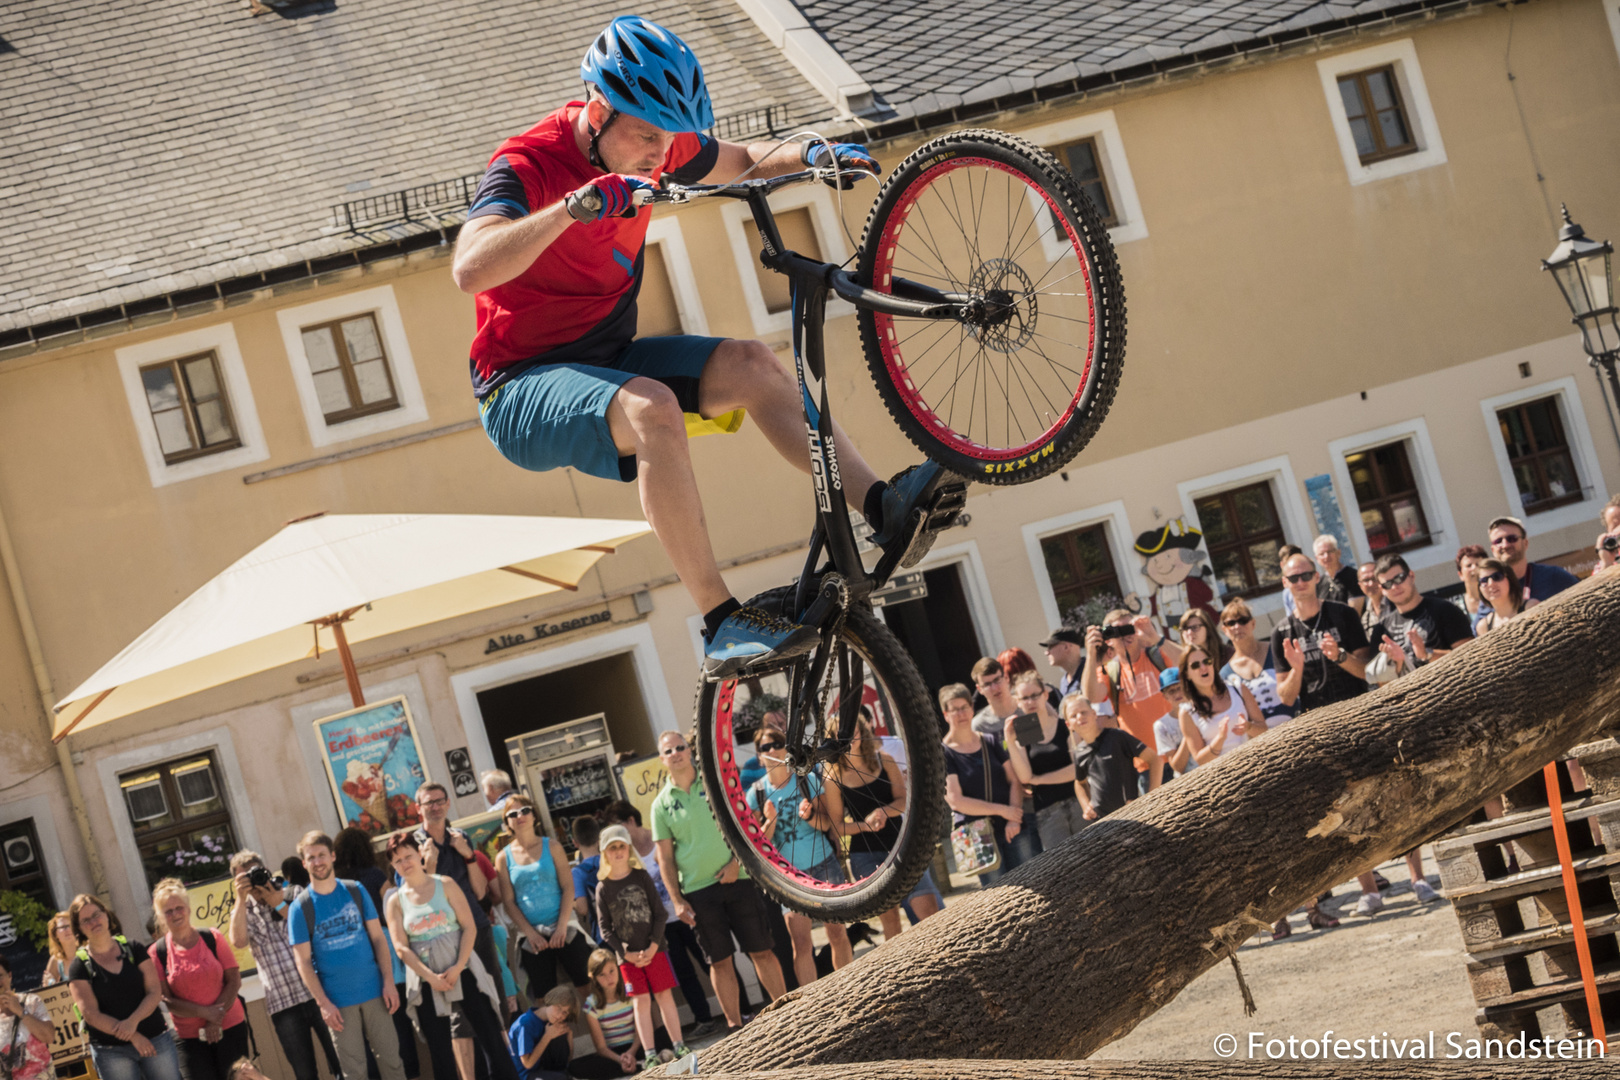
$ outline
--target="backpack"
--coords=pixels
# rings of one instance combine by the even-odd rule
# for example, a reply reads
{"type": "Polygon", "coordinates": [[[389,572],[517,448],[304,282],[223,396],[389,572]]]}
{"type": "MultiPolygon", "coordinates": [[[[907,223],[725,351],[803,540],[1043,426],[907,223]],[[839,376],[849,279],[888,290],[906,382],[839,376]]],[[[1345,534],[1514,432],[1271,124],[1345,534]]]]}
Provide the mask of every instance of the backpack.
{"type": "MultiPolygon", "coordinates": [[[[156,941],[149,953],[154,956],[159,973],[167,981],[169,934],[156,941]]],[[[217,931],[206,928],[199,928],[199,934],[208,946],[211,953],[217,960],[219,956],[219,947],[217,939],[217,931]]]]}
{"type": "MultiPolygon", "coordinates": [[[[1122,666],[1119,660],[1109,660],[1103,668],[1110,682],[1109,697],[1115,716],[1119,716],[1120,701],[1122,690],[1120,680],[1122,672],[1122,666]]],[[[1145,654],[1158,672],[1163,672],[1166,666],[1163,660],[1161,646],[1157,644],[1145,650],[1145,654]]]]}
{"type": "MultiPolygon", "coordinates": [[[[293,902],[293,906],[301,913],[309,942],[312,947],[315,934],[315,920],[313,894],[313,887],[303,890],[293,902]]],[[[339,884],[344,886],[361,916],[364,924],[364,908],[362,888],[358,883],[349,880],[339,879],[339,884]]]]}

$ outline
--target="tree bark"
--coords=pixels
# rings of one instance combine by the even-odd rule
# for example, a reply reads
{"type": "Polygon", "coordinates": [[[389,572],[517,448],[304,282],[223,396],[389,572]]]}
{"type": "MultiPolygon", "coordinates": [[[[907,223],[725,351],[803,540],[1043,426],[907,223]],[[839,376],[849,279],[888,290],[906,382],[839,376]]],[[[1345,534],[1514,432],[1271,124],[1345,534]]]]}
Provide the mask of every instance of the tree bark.
{"type": "Polygon", "coordinates": [[[736,1034],[704,1053],[704,1073],[906,1059],[1077,1059],[1126,1034],[1253,934],[1333,885],[1418,846],[1595,733],[1620,703],[1620,573],[1579,585],[1531,613],[1378,691],[1289,722],[1101,821],[980,893],[968,896],[842,971],[783,997],[736,1034]]]}
{"type": "Polygon", "coordinates": [[[775,1071],[711,1073],[709,1063],[710,1051],[703,1051],[700,1075],[718,1080],[1149,1080],[1230,1080],[1238,1076],[1260,1080],[1460,1080],[1579,1080],[1620,1075],[1620,1068],[1597,1058],[1549,1062],[1544,1060],[1502,1062],[1460,1061],[1354,1061],[1338,1062],[1245,1060],[1223,1061],[1083,1062],[1059,1061],[987,1063],[979,1060],[905,1061],[787,1069],[775,1071]]]}

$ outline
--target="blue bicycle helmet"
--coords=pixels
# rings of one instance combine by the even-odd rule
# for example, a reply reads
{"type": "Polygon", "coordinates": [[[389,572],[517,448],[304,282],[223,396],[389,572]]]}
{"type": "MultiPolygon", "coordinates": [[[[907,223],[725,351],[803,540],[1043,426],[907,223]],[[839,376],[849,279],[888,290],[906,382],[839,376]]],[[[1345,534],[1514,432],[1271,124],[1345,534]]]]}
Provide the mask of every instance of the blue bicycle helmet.
{"type": "Polygon", "coordinates": [[[581,66],[581,79],[598,88],[616,112],[626,113],[667,132],[699,132],[714,126],[714,117],[701,66],[692,50],[674,33],[637,15],[616,17],[589,48],[581,66]]]}

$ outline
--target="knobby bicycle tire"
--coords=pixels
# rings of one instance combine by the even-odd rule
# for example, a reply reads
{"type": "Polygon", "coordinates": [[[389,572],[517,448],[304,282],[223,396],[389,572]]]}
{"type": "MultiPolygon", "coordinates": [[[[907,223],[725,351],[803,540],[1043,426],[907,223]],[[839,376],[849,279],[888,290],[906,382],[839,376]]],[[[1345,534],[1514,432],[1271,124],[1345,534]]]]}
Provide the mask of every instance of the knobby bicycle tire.
{"type": "MultiPolygon", "coordinates": [[[[898,837],[884,862],[871,874],[852,881],[848,859],[842,859],[845,881],[822,881],[796,869],[762,833],[763,823],[749,806],[738,760],[752,751],[732,748],[739,702],[739,682],[703,683],[699,689],[696,718],[699,763],[710,805],[725,840],[749,875],[774,901],[813,917],[839,922],[873,917],[895,907],[908,895],[929,865],[939,839],[944,809],[943,751],[929,693],[909,655],[877,616],[862,606],[849,609],[833,646],[853,649],[864,665],[863,700],[872,700],[890,734],[900,737],[907,759],[905,807],[898,837]]],[[[752,598],[748,604],[779,612],[793,603],[794,587],[783,587],[752,598]]],[[[767,678],[789,681],[790,672],[767,678]]],[[[814,741],[820,733],[806,733],[806,741],[814,741]]],[[[827,665],[836,680],[837,663],[827,665]]],[[[799,663],[808,669],[808,656],[799,663]]]]}
{"type": "Polygon", "coordinates": [[[885,181],[862,234],[858,280],[878,292],[894,292],[895,280],[909,280],[939,291],[981,298],[978,314],[962,321],[911,319],[862,309],[857,313],[865,356],[886,407],[907,436],[931,459],[966,478],[990,484],[1020,484],[1048,475],[1069,463],[1093,437],[1109,410],[1121,376],[1127,312],[1117,259],[1102,218],[1074,178],[1051,154],[1014,136],[991,130],[965,130],[930,141],[908,156],[885,181]]]}

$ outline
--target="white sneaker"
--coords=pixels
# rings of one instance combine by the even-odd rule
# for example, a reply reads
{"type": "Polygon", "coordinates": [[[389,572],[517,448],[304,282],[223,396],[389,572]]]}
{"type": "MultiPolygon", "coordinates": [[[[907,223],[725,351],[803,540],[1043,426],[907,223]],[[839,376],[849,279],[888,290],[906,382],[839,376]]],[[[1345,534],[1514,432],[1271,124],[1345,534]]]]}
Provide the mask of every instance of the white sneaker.
{"type": "Polygon", "coordinates": [[[1424,880],[1420,878],[1414,881],[1412,886],[1414,894],[1419,902],[1426,904],[1440,899],[1439,894],[1424,880]]]}
{"type": "Polygon", "coordinates": [[[1384,908],[1384,898],[1378,892],[1362,892],[1354,912],[1358,916],[1373,916],[1384,908]]]}

